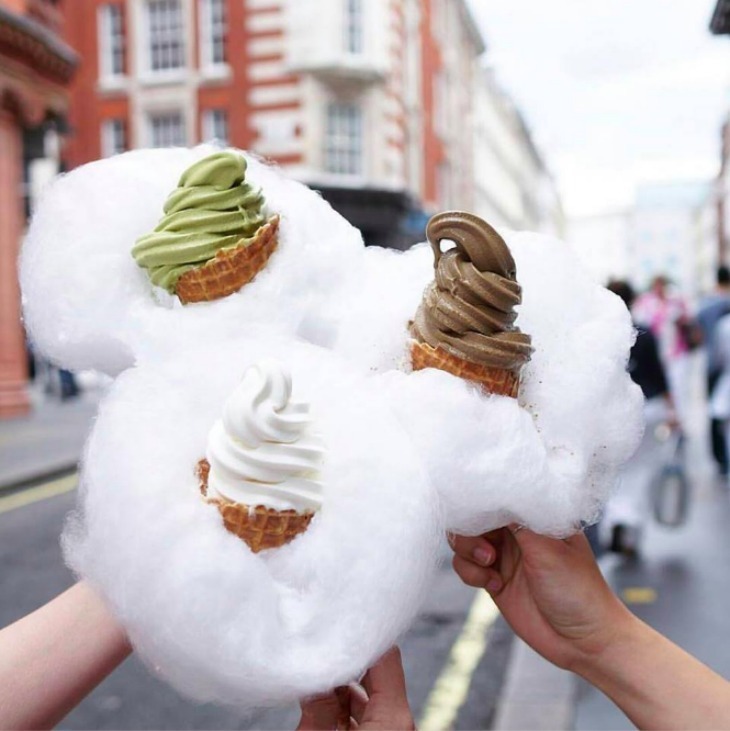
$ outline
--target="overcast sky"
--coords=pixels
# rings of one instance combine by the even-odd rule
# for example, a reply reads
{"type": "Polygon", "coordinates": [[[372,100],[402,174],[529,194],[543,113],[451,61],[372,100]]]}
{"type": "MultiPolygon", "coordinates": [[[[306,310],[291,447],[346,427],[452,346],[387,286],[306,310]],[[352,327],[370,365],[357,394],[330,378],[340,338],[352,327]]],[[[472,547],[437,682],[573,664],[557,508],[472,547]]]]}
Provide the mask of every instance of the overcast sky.
{"type": "Polygon", "coordinates": [[[708,26],[716,0],[468,0],[488,46],[485,58],[520,108],[559,183],[564,205],[569,216],[619,208],[630,203],[636,182],[660,179],[695,179],[715,175],[719,166],[720,124],[730,110],[730,36],[711,36],[708,26]]]}

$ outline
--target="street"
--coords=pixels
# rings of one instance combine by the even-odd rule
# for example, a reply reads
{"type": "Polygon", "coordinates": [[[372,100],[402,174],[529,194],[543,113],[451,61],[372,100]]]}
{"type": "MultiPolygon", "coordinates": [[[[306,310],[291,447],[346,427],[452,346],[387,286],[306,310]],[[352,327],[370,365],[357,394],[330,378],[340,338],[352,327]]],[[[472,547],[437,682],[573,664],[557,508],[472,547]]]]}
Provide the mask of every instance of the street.
{"type": "MultiPolygon", "coordinates": [[[[467,650],[476,666],[466,670],[449,663],[451,649],[460,637],[477,592],[461,584],[451,569],[446,548],[443,565],[434,579],[433,591],[417,622],[401,642],[410,700],[415,716],[424,728],[434,725],[429,719],[453,718],[454,728],[489,728],[509,653],[511,634],[501,619],[494,621],[495,613],[483,613],[479,636],[484,637],[483,627],[488,626],[486,653],[480,645],[467,650]],[[431,692],[445,683],[448,689],[463,688],[463,698],[452,692],[431,692]]],[[[59,541],[65,518],[75,503],[75,490],[69,490],[69,478],[61,478],[0,498],[0,610],[0,626],[5,626],[48,601],[72,584],[74,578],[63,563],[59,541]],[[45,495],[67,490],[50,498],[45,495]]],[[[245,718],[228,709],[190,703],[154,677],[133,655],[65,719],[60,727],[70,729],[294,729],[298,723],[299,713],[297,707],[261,712],[245,718]]],[[[461,647],[472,640],[473,631],[462,640],[461,647]]]]}

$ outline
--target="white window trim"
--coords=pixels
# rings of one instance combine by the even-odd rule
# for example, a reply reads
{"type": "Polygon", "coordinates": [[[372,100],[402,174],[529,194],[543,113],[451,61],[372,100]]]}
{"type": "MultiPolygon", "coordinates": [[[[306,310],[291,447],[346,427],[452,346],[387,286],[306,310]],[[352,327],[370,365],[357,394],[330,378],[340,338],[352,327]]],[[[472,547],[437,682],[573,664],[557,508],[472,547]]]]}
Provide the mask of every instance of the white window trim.
{"type": "Polygon", "coordinates": [[[139,0],[137,19],[138,34],[137,53],[140,82],[146,85],[177,83],[185,81],[188,76],[188,49],[189,43],[186,19],[186,3],[180,0],[180,5],[182,24],[182,45],[183,65],[177,68],[169,69],[152,69],[150,23],[149,6],[147,0],[139,0]]]}
{"type": "Polygon", "coordinates": [[[111,34],[111,7],[121,7],[109,2],[99,6],[97,10],[98,67],[99,86],[103,88],[120,88],[126,84],[126,76],[124,72],[114,72],[113,68],[111,34]]]}
{"type": "Polygon", "coordinates": [[[202,114],[201,124],[202,128],[202,142],[218,141],[226,145],[230,143],[230,129],[229,124],[230,120],[227,110],[223,109],[205,109],[202,114]],[[215,127],[214,114],[221,113],[225,115],[226,134],[222,137],[218,135],[215,127]]]}
{"type": "Polygon", "coordinates": [[[343,42],[345,54],[356,58],[362,56],[365,52],[366,29],[365,18],[365,4],[364,0],[341,0],[345,4],[344,9],[343,42]],[[359,43],[359,48],[353,49],[351,41],[356,38],[359,43]]]}
{"type": "Polygon", "coordinates": [[[117,149],[115,135],[114,125],[120,121],[122,124],[122,133],[126,138],[126,130],[124,126],[124,120],[119,118],[103,120],[101,127],[101,151],[102,157],[106,158],[124,152],[128,147],[127,140],[124,138],[124,145],[122,149],[117,149]]]}
{"type": "Polygon", "coordinates": [[[211,4],[212,0],[198,0],[199,57],[199,63],[201,75],[207,78],[228,78],[231,74],[231,67],[227,61],[219,62],[212,61],[212,8],[211,4]]]}
{"type": "MultiPolygon", "coordinates": [[[[362,178],[365,173],[365,117],[362,105],[354,102],[343,103],[332,99],[325,107],[324,152],[323,166],[326,174],[350,178],[362,178]],[[348,107],[358,112],[358,130],[359,138],[357,144],[358,149],[350,149],[356,146],[340,145],[330,140],[331,116],[334,109],[338,107],[342,110],[348,107]],[[357,169],[340,169],[348,165],[331,165],[331,155],[340,158],[340,163],[344,159],[355,159],[357,169]]],[[[339,129],[338,134],[344,136],[343,130],[339,129]]],[[[351,137],[351,129],[346,132],[351,137]]]]}
{"type": "Polygon", "coordinates": [[[181,121],[181,128],[182,132],[181,141],[173,146],[187,146],[189,142],[189,136],[187,127],[188,121],[186,115],[182,109],[172,108],[168,109],[158,109],[150,110],[145,113],[145,128],[146,148],[167,147],[171,145],[167,144],[158,146],[154,144],[154,126],[153,119],[156,117],[171,116],[178,115],[181,121]]]}

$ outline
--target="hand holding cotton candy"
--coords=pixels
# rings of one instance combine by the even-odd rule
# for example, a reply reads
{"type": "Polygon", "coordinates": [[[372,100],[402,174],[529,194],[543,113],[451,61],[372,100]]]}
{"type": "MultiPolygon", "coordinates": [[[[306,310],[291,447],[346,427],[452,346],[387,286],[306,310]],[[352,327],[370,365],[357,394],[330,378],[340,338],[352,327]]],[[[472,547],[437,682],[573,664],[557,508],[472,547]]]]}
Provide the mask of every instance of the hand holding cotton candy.
{"type": "Polygon", "coordinates": [[[280,362],[269,359],[248,368],[242,381],[226,403],[223,418],[216,421],[209,436],[206,459],[198,463],[202,491],[208,502],[218,507],[227,529],[246,542],[253,552],[284,545],[306,530],[316,511],[320,509],[322,488],[317,471],[325,453],[322,439],[310,430],[309,404],[291,401],[291,375],[280,362]]]}

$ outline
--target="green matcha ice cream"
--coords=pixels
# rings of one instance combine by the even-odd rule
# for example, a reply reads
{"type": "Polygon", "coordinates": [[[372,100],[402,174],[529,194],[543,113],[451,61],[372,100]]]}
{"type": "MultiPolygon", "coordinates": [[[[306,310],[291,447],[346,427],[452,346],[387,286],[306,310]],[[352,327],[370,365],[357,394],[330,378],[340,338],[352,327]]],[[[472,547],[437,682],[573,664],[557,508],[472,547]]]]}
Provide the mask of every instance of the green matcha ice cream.
{"type": "Polygon", "coordinates": [[[169,196],[164,207],[164,215],[154,231],[139,238],[133,248],[132,253],[138,265],[147,269],[153,283],[173,294],[179,278],[187,271],[204,265],[215,257],[218,252],[246,244],[266,221],[263,210],[265,203],[261,190],[245,181],[246,161],[241,155],[230,152],[219,152],[200,160],[183,173],[177,187],[169,196]]]}

